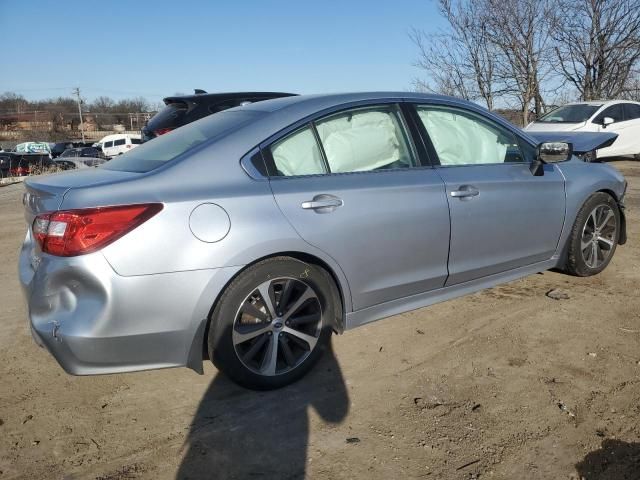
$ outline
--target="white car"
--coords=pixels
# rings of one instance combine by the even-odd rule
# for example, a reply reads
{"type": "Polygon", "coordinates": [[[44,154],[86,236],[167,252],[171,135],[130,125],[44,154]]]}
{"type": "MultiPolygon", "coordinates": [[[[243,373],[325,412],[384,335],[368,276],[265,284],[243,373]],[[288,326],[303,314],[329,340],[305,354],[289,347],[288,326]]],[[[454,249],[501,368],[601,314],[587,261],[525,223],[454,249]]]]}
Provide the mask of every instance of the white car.
{"type": "Polygon", "coordinates": [[[567,104],[554,110],[527,126],[525,130],[533,132],[563,132],[572,131],[595,132],[610,132],[619,135],[612,145],[597,151],[597,158],[633,155],[636,159],[640,159],[640,103],[628,101],[591,101],[567,104]]]}
{"type": "Polygon", "coordinates": [[[125,153],[141,144],[141,134],[113,134],[111,135],[107,135],[98,142],[100,145],[105,156],[110,158],[125,153]]]}

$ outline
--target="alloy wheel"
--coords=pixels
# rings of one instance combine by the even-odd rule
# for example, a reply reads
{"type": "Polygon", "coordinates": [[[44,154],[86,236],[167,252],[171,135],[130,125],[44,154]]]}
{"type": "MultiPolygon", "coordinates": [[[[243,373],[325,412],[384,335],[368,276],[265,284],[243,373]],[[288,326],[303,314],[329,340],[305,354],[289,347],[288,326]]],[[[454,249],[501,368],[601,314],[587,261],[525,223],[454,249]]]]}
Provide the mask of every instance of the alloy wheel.
{"type": "Polygon", "coordinates": [[[232,339],[236,355],[245,366],[257,374],[267,376],[279,375],[295,369],[312,353],[319,339],[323,322],[322,308],[318,296],[311,286],[299,279],[286,277],[281,277],[263,282],[245,298],[239,307],[233,324],[232,339]]]}
{"type": "Polygon", "coordinates": [[[582,232],[580,249],[584,261],[588,267],[595,269],[601,266],[610,256],[616,241],[617,227],[616,217],[611,207],[607,205],[600,205],[593,209],[587,218],[582,232]]]}

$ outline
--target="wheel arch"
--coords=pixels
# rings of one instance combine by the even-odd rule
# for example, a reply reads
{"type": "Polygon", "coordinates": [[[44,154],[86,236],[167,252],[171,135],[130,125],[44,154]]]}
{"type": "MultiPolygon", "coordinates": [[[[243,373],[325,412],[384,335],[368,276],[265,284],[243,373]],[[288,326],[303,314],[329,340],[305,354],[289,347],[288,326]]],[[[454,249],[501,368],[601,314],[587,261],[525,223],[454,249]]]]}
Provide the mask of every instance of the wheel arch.
{"type": "Polygon", "coordinates": [[[207,340],[212,322],[212,314],[223,293],[227,288],[240,274],[253,265],[270,258],[284,256],[293,258],[303,262],[316,265],[324,269],[331,277],[336,287],[342,307],[342,314],[338,325],[335,325],[335,332],[340,333],[344,332],[346,313],[351,310],[351,298],[349,286],[343,272],[337,267],[332,266],[328,261],[308,252],[298,251],[281,251],[263,256],[244,266],[229,279],[220,290],[212,303],[206,318],[201,323],[197,329],[189,351],[186,366],[199,374],[203,374],[202,360],[208,359],[207,340]]]}

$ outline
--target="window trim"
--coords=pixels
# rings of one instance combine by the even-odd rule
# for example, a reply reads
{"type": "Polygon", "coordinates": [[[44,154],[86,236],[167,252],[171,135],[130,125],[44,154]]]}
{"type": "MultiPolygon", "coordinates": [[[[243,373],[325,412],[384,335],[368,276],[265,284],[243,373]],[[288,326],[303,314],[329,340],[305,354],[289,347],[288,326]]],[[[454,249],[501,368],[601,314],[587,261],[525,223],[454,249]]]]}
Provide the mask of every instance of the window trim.
{"type": "Polygon", "coordinates": [[[295,123],[273,135],[259,145],[267,169],[269,180],[280,179],[290,179],[325,176],[363,174],[374,174],[397,171],[403,171],[427,167],[432,168],[431,164],[425,165],[422,155],[415,142],[415,137],[402,106],[404,102],[399,99],[382,99],[377,101],[358,102],[351,104],[341,105],[318,112],[295,123]],[[391,114],[395,114],[399,122],[409,149],[415,163],[413,166],[390,169],[361,171],[353,172],[332,172],[328,163],[325,152],[316,127],[316,122],[350,111],[369,110],[377,108],[388,108],[391,114]],[[274,144],[306,128],[310,128],[313,134],[322,157],[325,172],[316,174],[298,175],[278,175],[271,149],[274,144]]]}
{"type": "Polygon", "coordinates": [[[625,102],[618,102],[620,103],[615,103],[611,105],[604,105],[601,110],[594,115],[591,123],[598,125],[603,126],[602,121],[605,117],[604,112],[614,107],[620,107],[622,114],[622,118],[616,122],[614,118],[613,124],[620,123],[627,121],[626,114],[625,102]],[[598,120],[601,116],[602,120],[598,120]]]}
{"type": "Polygon", "coordinates": [[[521,143],[525,142],[535,148],[538,146],[533,144],[521,135],[511,127],[483,113],[455,104],[435,102],[414,102],[408,102],[414,113],[414,120],[417,124],[417,129],[424,142],[428,152],[428,156],[432,161],[434,168],[451,168],[504,165],[508,166],[519,165],[530,165],[531,162],[526,160],[521,143]],[[453,165],[442,165],[436,150],[430,137],[423,123],[419,118],[418,107],[426,107],[457,110],[470,115],[478,117],[489,125],[507,131],[513,135],[520,151],[522,162],[484,163],[453,165]]]}

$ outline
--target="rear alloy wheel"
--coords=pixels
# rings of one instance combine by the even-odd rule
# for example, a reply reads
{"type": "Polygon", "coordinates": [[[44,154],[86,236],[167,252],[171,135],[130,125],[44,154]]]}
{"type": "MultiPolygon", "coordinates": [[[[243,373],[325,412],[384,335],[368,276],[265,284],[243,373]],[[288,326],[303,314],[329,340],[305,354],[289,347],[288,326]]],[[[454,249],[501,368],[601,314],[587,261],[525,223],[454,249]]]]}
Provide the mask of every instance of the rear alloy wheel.
{"type": "Polygon", "coordinates": [[[604,270],[613,256],[619,239],[619,233],[620,215],[617,204],[611,196],[601,191],[592,195],[585,203],[578,214],[571,234],[567,270],[571,273],[578,276],[588,276],[596,274],[604,270]]]}
{"type": "Polygon", "coordinates": [[[215,365],[237,383],[248,388],[257,389],[268,389],[279,388],[295,381],[304,375],[319,358],[326,347],[336,321],[342,311],[339,296],[331,276],[321,268],[289,257],[276,257],[257,263],[241,273],[225,290],[213,312],[208,337],[209,355],[215,365]]]}
{"type": "Polygon", "coordinates": [[[260,375],[273,376],[291,371],[304,362],[314,349],[319,339],[322,326],[322,310],[317,294],[311,286],[295,278],[284,277],[263,282],[244,300],[237,313],[234,321],[232,337],[236,354],[245,367],[260,375]]]}

